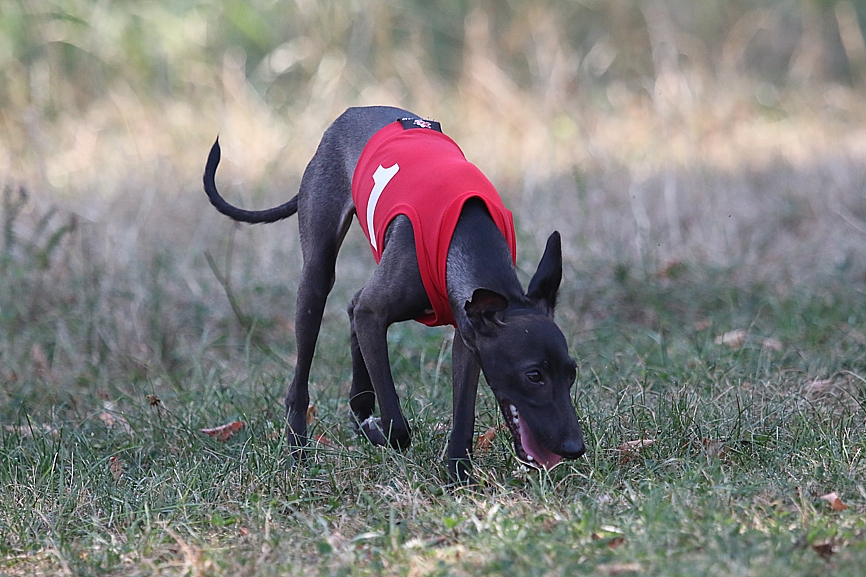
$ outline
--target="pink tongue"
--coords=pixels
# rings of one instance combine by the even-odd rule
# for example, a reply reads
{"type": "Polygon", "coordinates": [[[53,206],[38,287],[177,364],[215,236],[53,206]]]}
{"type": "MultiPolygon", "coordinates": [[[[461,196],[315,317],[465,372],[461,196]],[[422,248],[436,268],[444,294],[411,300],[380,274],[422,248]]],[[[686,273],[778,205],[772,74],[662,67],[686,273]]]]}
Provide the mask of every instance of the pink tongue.
{"type": "Polygon", "coordinates": [[[554,453],[545,448],[537,439],[526,424],[525,420],[521,418],[519,421],[519,431],[522,446],[526,453],[534,459],[535,463],[547,469],[551,469],[561,461],[561,456],[554,453]]]}

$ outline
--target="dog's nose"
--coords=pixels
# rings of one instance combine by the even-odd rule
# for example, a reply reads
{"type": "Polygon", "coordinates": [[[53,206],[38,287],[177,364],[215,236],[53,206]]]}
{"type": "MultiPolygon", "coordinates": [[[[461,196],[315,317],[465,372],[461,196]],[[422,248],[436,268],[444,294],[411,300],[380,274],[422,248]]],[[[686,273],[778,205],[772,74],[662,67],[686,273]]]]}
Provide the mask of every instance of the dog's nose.
{"type": "Polygon", "coordinates": [[[583,440],[579,438],[577,439],[569,439],[564,442],[561,449],[561,456],[567,459],[576,459],[582,456],[585,452],[585,446],[583,440]]]}

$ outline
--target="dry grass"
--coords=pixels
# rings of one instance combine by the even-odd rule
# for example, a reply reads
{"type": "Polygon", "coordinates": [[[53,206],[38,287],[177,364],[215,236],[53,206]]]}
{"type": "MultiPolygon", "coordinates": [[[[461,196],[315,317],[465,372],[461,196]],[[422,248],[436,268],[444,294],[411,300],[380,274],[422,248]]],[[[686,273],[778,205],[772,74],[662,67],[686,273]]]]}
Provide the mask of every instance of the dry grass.
{"type": "MultiPolygon", "coordinates": [[[[68,1],[90,28],[63,19],[41,29],[32,60],[16,59],[0,44],[0,63],[9,81],[0,91],[0,177],[8,188],[0,264],[0,430],[0,550],[3,574],[497,574],[804,574],[825,569],[825,552],[839,574],[856,574],[863,557],[863,381],[866,323],[862,311],[866,267],[865,106],[857,88],[820,77],[804,32],[785,83],[756,80],[745,67],[760,35],[749,19],[782,27],[787,8],[777,4],[738,15],[720,41],[704,38],[660,9],[683,7],[675,1],[624,8],[593,7],[588,23],[622,23],[577,34],[569,3],[499,12],[447,12],[437,24],[437,46],[459,37],[459,55],[431,53],[424,8],[297,3],[283,16],[253,2],[253,15],[286,32],[288,41],[229,38],[223,20],[242,16],[145,4],[135,14],[145,23],[154,66],[137,65],[118,41],[125,14],[68,1]],[[575,397],[591,446],[590,457],[544,476],[518,467],[501,437],[478,460],[479,475],[489,488],[480,494],[443,490],[442,454],[449,400],[447,332],[404,326],[391,330],[394,367],[417,437],[406,455],[360,446],[345,425],[345,398],[350,371],[344,308],[349,296],[371,273],[372,259],[359,231],[349,233],[326,316],[313,376],[319,418],[314,430],[328,439],[306,470],[286,466],[280,402],[293,362],[291,327],[300,254],[294,224],[239,228],[209,209],[199,183],[207,150],[218,132],[224,149],[219,180],[224,194],[248,207],[270,206],[291,196],[323,130],[346,106],[392,103],[438,119],[497,186],[517,218],[520,274],[527,279],[551,229],[563,232],[566,270],[558,316],[581,366],[575,397]],[[92,56],[78,81],[55,71],[59,39],[92,56]],[[226,445],[201,436],[197,430],[237,419],[249,425],[226,445]],[[248,331],[239,322],[204,255],[209,253],[253,327],[248,331]],[[639,45],[668,27],[681,58],[669,60],[662,42],[641,55],[639,45]],[[831,513],[817,497],[837,490],[852,509],[831,513]],[[641,454],[624,459],[615,447],[638,440],[641,454]],[[635,12],[648,24],[628,35],[635,12]],[[382,33],[373,23],[403,21],[382,33]],[[19,185],[30,197],[17,208],[19,185]]],[[[496,407],[482,394],[478,427],[496,426],[496,407]]],[[[21,5],[0,1],[10,22],[21,5]]],[[[850,23],[845,7],[823,16],[850,23]]]]}

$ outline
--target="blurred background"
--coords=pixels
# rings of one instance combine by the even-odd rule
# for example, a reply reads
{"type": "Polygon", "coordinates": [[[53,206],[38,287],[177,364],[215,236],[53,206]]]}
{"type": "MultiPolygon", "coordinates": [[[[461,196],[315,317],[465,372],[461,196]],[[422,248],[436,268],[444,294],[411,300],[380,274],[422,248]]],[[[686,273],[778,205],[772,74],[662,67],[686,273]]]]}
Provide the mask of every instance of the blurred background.
{"type": "MultiPolygon", "coordinates": [[[[236,289],[238,300],[283,331],[288,327],[300,258],[294,224],[237,228],[209,207],[199,184],[207,152],[217,133],[224,150],[217,182],[230,201],[252,208],[271,206],[294,195],[302,171],[326,126],[349,105],[393,104],[437,120],[492,180],[516,216],[521,277],[529,277],[549,231],[562,230],[566,256],[563,316],[577,327],[589,327],[609,309],[604,288],[629,279],[668,279],[683,271],[722,271],[730,282],[765,282],[781,294],[799,285],[830,289],[838,282],[860,291],[866,283],[866,98],[866,0],[558,0],[516,1],[180,0],[174,1],[0,0],[0,186],[4,191],[0,300],[7,329],[49,319],[67,328],[51,328],[50,358],[70,339],[92,344],[68,354],[71,363],[104,358],[164,359],[188,332],[190,348],[233,326],[233,315],[215,272],[236,289]]],[[[373,263],[359,235],[353,232],[340,266],[348,271],[344,298],[368,277],[373,263]]],[[[342,297],[331,314],[344,317],[342,297]]]]}
{"type": "MultiPolygon", "coordinates": [[[[289,196],[323,129],[348,105],[394,104],[440,120],[508,196],[524,194],[554,178],[622,177],[621,187],[643,188],[655,175],[666,179],[668,205],[691,193],[675,174],[705,169],[721,175],[782,165],[797,170],[835,160],[859,159],[866,151],[862,119],[866,56],[863,31],[866,2],[848,0],[758,1],[715,0],[474,2],[314,1],[17,1],[0,1],[0,177],[9,186],[24,185],[33,196],[54,198],[87,218],[98,219],[111,200],[130,195],[129,184],[150,181],[163,194],[193,196],[209,143],[221,133],[228,163],[222,176],[245,188],[280,187],[279,197],[289,196]]],[[[682,241],[688,222],[665,222],[672,241],[682,241]]]]}

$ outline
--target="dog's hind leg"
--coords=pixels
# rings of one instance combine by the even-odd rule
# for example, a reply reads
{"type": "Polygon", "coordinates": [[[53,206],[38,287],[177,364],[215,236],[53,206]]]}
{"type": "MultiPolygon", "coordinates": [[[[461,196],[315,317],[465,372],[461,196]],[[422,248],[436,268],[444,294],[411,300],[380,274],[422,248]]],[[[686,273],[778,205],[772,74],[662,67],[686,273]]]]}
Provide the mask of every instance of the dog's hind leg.
{"type": "Polygon", "coordinates": [[[289,430],[289,443],[297,460],[303,457],[302,449],[306,443],[306,415],[309,404],[309,376],[327,297],[334,285],[337,254],[354,216],[349,180],[334,169],[329,171],[320,148],[308,167],[301,182],[298,212],[301,244],[304,262],[298,289],[295,325],[297,349],[297,360],[293,378],[285,400],[289,430]]]}

